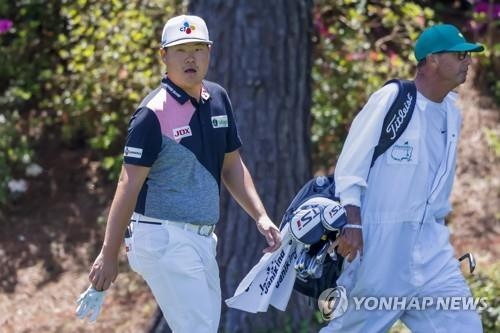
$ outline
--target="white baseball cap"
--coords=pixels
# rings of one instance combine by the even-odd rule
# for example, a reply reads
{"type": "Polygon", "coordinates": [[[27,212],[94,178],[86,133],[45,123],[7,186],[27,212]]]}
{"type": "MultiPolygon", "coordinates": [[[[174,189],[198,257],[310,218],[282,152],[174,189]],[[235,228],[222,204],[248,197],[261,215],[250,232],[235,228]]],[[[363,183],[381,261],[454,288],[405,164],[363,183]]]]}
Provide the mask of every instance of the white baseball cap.
{"type": "Polygon", "coordinates": [[[209,40],[209,33],[206,24],[203,19],[197,16],[189,15],[179,15],[168,20],[163,29],[161,43],[161,48],[163,48],[186,43],[201,42],[211,45],[213,42],[209,40]]]}

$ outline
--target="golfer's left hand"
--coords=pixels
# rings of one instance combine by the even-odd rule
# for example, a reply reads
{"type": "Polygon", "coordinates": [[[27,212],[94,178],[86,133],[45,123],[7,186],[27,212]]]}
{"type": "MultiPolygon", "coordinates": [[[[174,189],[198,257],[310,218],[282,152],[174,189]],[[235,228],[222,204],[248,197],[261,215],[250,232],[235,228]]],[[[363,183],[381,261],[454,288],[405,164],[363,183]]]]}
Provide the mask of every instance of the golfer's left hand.
{"type": "Polygon", "coordinates": [[[106,291],[98,291],[91,286],[89,286],[87,290],[81,294],[77,301],[77,308],[75,314],[81,319],[87,318],[91,322],[95,322],[100,313],[106,291]]]}
{"type": "Polygon", "coordinates": [[[281,238],[279,229],[276,226],[270,219],[267,215],[266,216],[259,218],[256,223],[259,231],[266,239],[266,241],[269,246],[263,250],[264,253],[273,252],[278,249],[281,245],[281,238]]]}

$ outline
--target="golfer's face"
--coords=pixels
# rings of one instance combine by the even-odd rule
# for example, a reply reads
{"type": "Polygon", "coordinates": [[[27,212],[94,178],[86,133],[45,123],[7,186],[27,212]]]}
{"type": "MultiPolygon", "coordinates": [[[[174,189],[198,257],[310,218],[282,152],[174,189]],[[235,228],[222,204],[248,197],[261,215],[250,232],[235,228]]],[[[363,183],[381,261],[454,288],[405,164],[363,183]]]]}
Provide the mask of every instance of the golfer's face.
{"type": "Polygon", "coordinates": [[[169,47],[166,50],[164,61],[167,67],[168,77],[176,84],[190,94],[191,90],[199,88],[202,81],[205,77],[207,72],[210,58],[210,49],[208,45],[204,43],[188,43],[169,47]]]}

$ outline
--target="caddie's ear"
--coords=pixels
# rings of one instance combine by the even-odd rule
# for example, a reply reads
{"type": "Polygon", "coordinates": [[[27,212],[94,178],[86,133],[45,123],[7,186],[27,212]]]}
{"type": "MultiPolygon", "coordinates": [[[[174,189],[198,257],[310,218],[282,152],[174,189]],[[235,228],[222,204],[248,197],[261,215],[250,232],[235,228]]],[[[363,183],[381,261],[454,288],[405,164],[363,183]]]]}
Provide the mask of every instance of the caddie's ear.
{"type": "Polygon", "coordinates": [[[439,65],[439,62],[440,54],[430,54],[426,56],[427,62],[431,63],[437,66],[439,65]]]}

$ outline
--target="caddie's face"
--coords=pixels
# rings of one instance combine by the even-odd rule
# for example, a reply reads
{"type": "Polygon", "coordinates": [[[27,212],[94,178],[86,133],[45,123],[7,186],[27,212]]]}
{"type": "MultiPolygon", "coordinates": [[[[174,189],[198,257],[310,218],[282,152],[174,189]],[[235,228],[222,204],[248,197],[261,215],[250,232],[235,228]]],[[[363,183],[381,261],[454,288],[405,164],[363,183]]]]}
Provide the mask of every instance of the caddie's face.
{"type": "Polygon", "coordinates": [[[204,43],[187,43],[185,44],[175,45],[162,50],[162,59],[167,67],[168,77],[178,86],[194,97],[199,97],[202,80],[205,78],[208,68],[210,57],[210,48],[208,44],[204,43]]]}
{"type": "Polygon", "coordinates": [[[437,58],[437,71],[439,75],[443,80],[447,81],[450,85],[455,87],[465,82],[467,76],[468,68],[471,63],[470,53],[458,52],[446,52],[442,53],[431,55],[437,58]]]}

